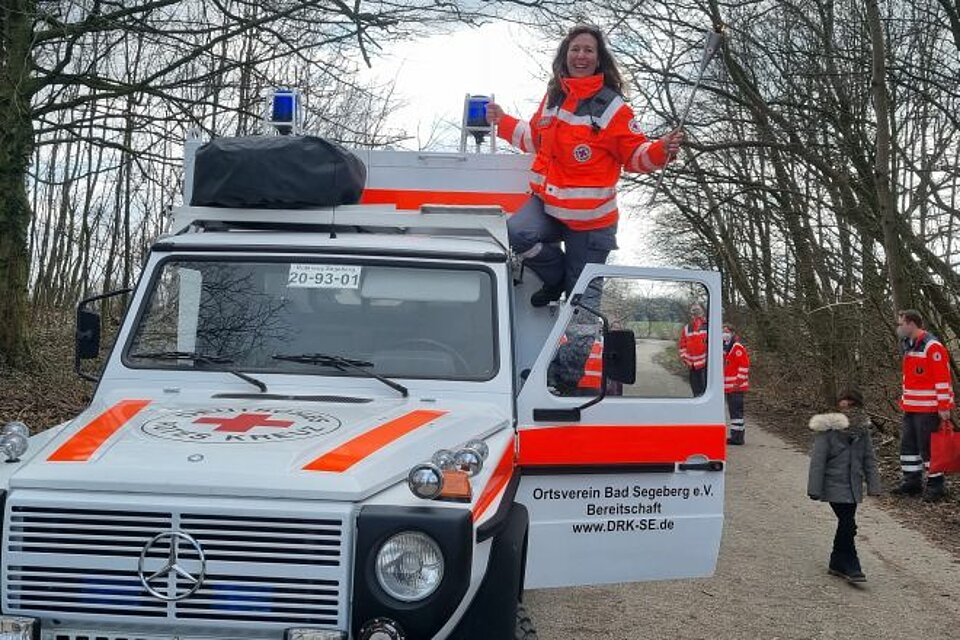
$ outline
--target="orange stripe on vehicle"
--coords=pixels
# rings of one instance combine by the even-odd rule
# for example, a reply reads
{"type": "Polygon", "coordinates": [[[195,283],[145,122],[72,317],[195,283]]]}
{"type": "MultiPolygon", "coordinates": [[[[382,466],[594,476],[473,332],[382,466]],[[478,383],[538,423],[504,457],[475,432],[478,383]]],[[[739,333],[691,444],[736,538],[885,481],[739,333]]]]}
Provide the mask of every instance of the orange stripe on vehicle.
{"type": "Polygon", "coordinates": [[[530,196],[525,193],[481,192],[407,190],[378,189],[365,189],[361,197],[361,204],[394,204],[398,209],[409,210],[417,210],[423,205],[500,205],[505,211],[512,212],[517,211],[530,196]]]}
{"type": "Polygon", "coordinates": [[[515,465],[515,442],[512,438],[510,443],[500,460],[490,479],[474,505],[472,512],[474,522],[478,521],[509,482],[513,474],[515,465]]]}
{"type": "Polygon", "coordinates": [[[702,455],[711,460],[726,460],[726,426],[722,425],[673,425],[561,426],[520,430],[519,461],[520,466],[585,465],[610,465],[683,462],[692,455],[702,455]]]}
{"type": "Polygon", "coordinates": [[[343,472],[394,441],[446,414],[448,411],[432,410],[416,410],[389,421],[349,441],[317,458],[302,468],[307,471],[343,472]]]}
{"type": "Polygon", "coordinates": [[[107,440],[120,429],[134,416],[149,404],[151,400],[124,400],[114,405],[89,423],[73,435],[52,454],[48,458],[49,462],[87,462],[107,440]]]}

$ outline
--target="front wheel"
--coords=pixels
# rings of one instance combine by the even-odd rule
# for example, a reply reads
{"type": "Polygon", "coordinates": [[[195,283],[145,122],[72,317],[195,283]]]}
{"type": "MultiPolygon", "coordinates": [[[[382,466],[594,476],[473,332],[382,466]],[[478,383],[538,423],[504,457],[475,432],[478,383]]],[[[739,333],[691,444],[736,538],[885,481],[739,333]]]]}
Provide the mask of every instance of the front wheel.
{"type": "Polygon", "coordinates": [[[523,604],[519,604],[517,608],[515,633],[514,636],[515,640],[537,640],[538,638],[534,623],[532,617],[523,604]]]}

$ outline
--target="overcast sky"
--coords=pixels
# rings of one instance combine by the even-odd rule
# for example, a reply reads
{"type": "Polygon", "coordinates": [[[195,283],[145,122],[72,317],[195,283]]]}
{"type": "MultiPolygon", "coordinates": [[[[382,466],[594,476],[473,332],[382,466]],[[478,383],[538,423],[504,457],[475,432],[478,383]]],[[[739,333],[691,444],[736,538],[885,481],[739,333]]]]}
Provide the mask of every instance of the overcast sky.
{"type": "Polygon", "coordinates": [[[445,122],[448,126],[439,141],[435,141],[431,148],[452,148],[459,144],[459,126],[465,94],[495,95],[497,102],[518,115],[530,113],[535,109],[543,92],[547,76],[541,67],[549,66],[549,56],[532,33],[518,26],[505,23],[493,23],[477,28],[462,28],[453,33],[433,36],[393,46],[387,54],[376,59],[371,69],[362,72],[361,77],[381,82],[396,81],[396,94],[404,106],[391,114],[388,124],[391,128],[403,129],[415,137],[403,144],[407,148],[418,150],[426,141],[435,122],[445,122]]]}

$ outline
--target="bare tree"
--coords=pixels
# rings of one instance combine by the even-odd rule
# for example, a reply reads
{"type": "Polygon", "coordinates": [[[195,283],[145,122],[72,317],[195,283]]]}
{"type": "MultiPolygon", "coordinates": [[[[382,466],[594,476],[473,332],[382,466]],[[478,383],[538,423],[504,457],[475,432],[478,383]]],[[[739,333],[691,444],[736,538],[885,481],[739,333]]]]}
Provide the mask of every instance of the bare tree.
{"type": "Polygon", "coordinates": [[[360,0],[350,4],[335,0],[156,0],[133,2],[98,0],[3,0],[0,8],[0,286],[0,359],[17,362],[27,354],[27,313],[31,252],[38,258],[34,278],[40,298],[52,303],[64,302],[101,278],[110,284],[130,284],[145,244],[145,224],[152,230],[162,227],[164,197],[177,183],[175,140],[182,140],[187,129],[197,127],[214,134],[245,133],[258,126],[262,90],[275,84],[305,88],[314,125],[344,140],[360,144],[378,144],[396,138],[380,126],[389,88],[373,89],[350,84],[351,68],[368,62],[384,43],[445,25],[478,19],[480,14],[453,3],[414,0],[400,3],[389,0],[360,0]],[[32,203],[42,217],[33,219],[30,194],[40,197],[32,203]],[[91,257],[91,247],[110,247],[91,257]],[[84,153],[90,144],[102,151],[84,153]]]}
{"type": "MultiPolygon", "coordinates": [[[[762,345],[783,353],[782,361],[816,371],[819,396],[831,399],[840,384],[880,378],[890,370],[893,350],[892,312],[903,306],[919,306],[943,340],[954,341],[960,334],[960,276],[956,246],[960,105],[955,79],[960,71],[960,7],[955,0],[760,0],[748,3],[728,3],[717,0],[612,0],[579,4],[608,34],[615,53],[630,78],[630,99],[652,136],[670,127],[693,82],[706,28],[725,24],[727,36],[719,61],[710,70],[688,129],[690,145],[669,171],[676,179],[653,208],[636,207],[627,217],[655,217],[658,227],[656,246],[664,256],[682,265],[720,269],[724,276],[724,305],[728,316],[748,318],[762,345]]],[[[625,178],[623,188],[646,192],[655,176],[625,178]]]]}

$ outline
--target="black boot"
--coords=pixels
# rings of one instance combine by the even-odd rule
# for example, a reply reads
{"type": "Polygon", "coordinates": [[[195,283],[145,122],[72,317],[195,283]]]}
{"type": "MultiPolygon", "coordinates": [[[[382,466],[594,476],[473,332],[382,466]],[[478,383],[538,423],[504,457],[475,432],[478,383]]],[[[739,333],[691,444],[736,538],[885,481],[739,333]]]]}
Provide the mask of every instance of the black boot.
{"type": "Polygon", "coordinates": [[[860,570],[836,570],[832,568],[828,571],[832,575],[842,578],[850,583],[863,583],[867,581],[865,574],[860,570]]]}
{"type": "Polygon", "coordinates": [[[943,475],[935,478],[928,478],[927,485],[922,498],[923,502],[932,503],[938,502],[946,497],[946,492],[943,475]]]}
{"type": "Polygon", "coordinates": [[[742,430],[731,430],[730,435],[727,440],[728,445],[745,445],[745,431],[741,429],[742,430]]]}
{"type": "Polygon", "coordinates": [[[829,568],[829,574],[842,578],[851,583],[862,583],[866,581],[866,577],[862,570],[856,553],[833,551],[831,557],[829,568]]]}
{"type": "Polygon", "coordinates": [[[545,285],[531,296],[530,302],[533,307],[542,307],[546,306],[550,303],[559,300],[565,290],[562,285],[545,285]]]}
{"type": "Polygon", "coordinates": [[[850,583],[861,583],[866,582],[866,577],[862,570],[858,556],[856,551],[854,550],[849,554],[847,567],[848,567],[847,573],[845,577],[850,583]]]}
{"type": "Polygon", "coordinates": [[[920,495],[923,491],[921,480],[917,477],[909,476],[905,476],[899,485],[891,490],[891,495],[902,496],[915,496],[920,495]]]}
{"type": "Polygon", "coordinates": [[[846,571],[844,560],[844,555],[835,550],[831,553],[829,565],[829,572],[834,575],[843,575],[846,571]]]}
{"type": "Polygon", "coordinates": [[[829,565],[829,573],[832,575],[845,578],[848,570],[846,554],[843,553],[834,549],[831,554],[829,565]]]}

